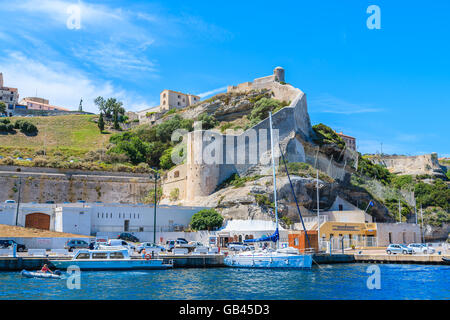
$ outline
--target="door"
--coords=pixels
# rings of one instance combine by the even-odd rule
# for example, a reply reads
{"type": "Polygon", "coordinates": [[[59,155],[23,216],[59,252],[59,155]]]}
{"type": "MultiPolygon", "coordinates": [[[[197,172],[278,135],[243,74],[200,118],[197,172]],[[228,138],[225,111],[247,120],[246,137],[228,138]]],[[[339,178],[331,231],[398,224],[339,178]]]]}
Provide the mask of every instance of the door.
{"type": "Polygon", "coordinates": [[[50,216],[46,214],[40,213],[33,213],[27,215],[25,221],[25,227],[30,228],[34,228],[38,229],[49,230],[50,228],[50,216]]]}
{"type": "Polygon", "coordinates": [[[129,220],[124,220],[124,232],[128,232],[129,230],[129,220]]]}

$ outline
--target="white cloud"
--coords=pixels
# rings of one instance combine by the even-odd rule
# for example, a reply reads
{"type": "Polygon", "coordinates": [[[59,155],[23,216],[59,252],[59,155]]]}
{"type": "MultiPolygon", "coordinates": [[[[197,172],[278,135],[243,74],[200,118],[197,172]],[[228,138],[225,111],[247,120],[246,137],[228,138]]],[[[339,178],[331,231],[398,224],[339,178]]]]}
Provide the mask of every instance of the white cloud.
{"type": "Polygon", "coordinates": [[[328,113],[339,114],[355,114],[366,113],[379,112],[383,109],[375,108],[366,104],[357,104],[349,102],[343,100],[328,94],[326,94],[314,99],[314,98],[309,100],[310,112],[328,113]]]}
{"type": "Polygon", "coordinates": [[[226,90],[227,90],[227,86],[223,87],[215,89],[205,92],[198,94],[196,94],[202,98],[204,98],[211,95],[222,92],[226,90]]]}
{"type": "Polygon", "coordinates": [[[142,98],[116,87],[110,82],[97,82],[92,80],[85,74],[64,64],[60,63],[45,64],[25,57],[22,53],[16,52],[11,52],[5,57],[0,58],[0,70],[4,73],[5,86],[17,87],[21,98],[38,95],[40,97],[49,99],[51,104],[67,108],[73,110],[77,110],[81,98],[83,98],[84,111],[97,112],[98,110],[92,101],[98,96],[111,97],[115,97],[124,102],[124,105],[127,110],[135,110],[146,104],[142,98]],[[129,99],[133,96],[133,102],[129,99]]]}

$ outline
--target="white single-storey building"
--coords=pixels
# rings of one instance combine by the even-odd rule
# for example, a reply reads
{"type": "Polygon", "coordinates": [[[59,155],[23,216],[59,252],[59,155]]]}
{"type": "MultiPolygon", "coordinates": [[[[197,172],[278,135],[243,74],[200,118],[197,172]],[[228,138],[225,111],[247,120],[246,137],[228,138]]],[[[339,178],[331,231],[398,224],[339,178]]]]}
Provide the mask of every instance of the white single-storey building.
{"type": "MultiPolygon", "coordinates": [[[[48,204],[26,203],[20,204],[17,212],[17,203],[5,203],[0,205],[0,224],[15,225],[26,227],[91,236],[101,235],[115,237],[122,232],[131,232],[135,234],[139,234],[142,238],[149,239],[153,237],[154,223],[154,205],[88,203],[48,204]]],[[[158,205],[156,219],[156,233],[182,231],[189,226],[192,215],[204,208],[200,207],[186,207],[158,205]]]]}

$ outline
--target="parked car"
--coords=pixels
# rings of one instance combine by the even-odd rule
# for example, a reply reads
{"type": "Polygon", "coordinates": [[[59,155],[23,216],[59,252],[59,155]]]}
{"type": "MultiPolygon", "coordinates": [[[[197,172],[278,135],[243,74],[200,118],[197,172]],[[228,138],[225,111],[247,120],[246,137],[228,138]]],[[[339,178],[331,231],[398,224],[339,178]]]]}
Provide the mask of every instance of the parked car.
{"type": "Polygon", "coordinates": [[[165,246],[167,251],[170,251],[174,249],[175,247],[180,248],[187,248],[188,250],[196,248],[195,247],[195,246],[187,242],[186,239],[180,238],[176,239],[178,240],[167,240],[165,246]]]}
{"type": "Polygon", "coordinates": [[[166,250],[163,246],[157,245],[150,242],[144,242],[142,243],[136,247],[136,251],[139,253],[141,253],[144,248],[147,252],[148,251],[162,252],[166,250]]]}
{"type": "Polygon", "coordinates": [[[435,249],[425,244],[417,243],[413,243],[408,245],[408,248],[411,248],[413,251],[413,253],[424,254],[431,254],[435,253],[435,249]]]}
{"type": "Polygon", "coordinates": [[[47,204],[55,204],[55,201],[51,200],[44,202],[47,204]]]}
{"type": "Polygon", "coordinates": [[[412,254],[413,252],[413,250],[405,245],[401,244],[391,244],[387,247],[386,252],[388,254],[412,254]]]}
{"type": "Polygon", "coordinates": [[[16,201],[14,200],[7,200],[3,203],[16,203],[16,201]]]}
{"type": "Polygon", "coordinates": [[[251,246],[245,243],[239,242],[231,242],[227,244],[227,248],[231,251],[242,251],[251,250],[252,248],[251,246]]]}
{"type": "Polygon", "coordinates": [[[15,243],[17,246],[17,250],[18,252],[22,252],[26,251],[26,246],[22,244],[18,244],[15,240],[0,240],[0,248],[7,248],[14,245],[15,243]]]}
{"type": "Polygon", "coordinates": [[[121,233],[118,237],[117,239],[119,239],[132,242],[139,242],[139,239],[135,236],[129,233],[121,233]]]}
{"type": "Polygon", "coordinates": [[[89,244],[88,242],[84,240],[73,239],[68,241],[67,241],[64,247],[64,248],[70,250],[68,251],[72,251],[75,249],[89,248],[89,244]]]}
{"type": "Polygon", "coordinates": [[[136,246],[133,244],[131,244],[131,243],[121,239],[112,239],[108,241],[107,245],[110,246],[121,246],[132,250],[136,250],[136,246]]]}

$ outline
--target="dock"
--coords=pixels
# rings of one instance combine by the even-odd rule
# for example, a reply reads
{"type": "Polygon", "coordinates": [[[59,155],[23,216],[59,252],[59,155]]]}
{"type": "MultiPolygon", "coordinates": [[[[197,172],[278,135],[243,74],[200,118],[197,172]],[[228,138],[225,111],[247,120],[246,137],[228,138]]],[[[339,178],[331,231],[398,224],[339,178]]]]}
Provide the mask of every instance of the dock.
{"type": "MultiPolygon", "coordinates": [[[[396,255],[378,254],[321,254],[313,254],[313,265],[330,264],[355,263],[393,264],[417,264],[440,265],[447,265],[450,263],[442,260],[444,256],[440,255],[406,255],[400,254],[396,255]]],[[[224,262],[225,255],[221,254],[188,254],[182,255],[166,254],[162,254],[157,257],[163,259],[165,263],[173,262],[174,268],[206,268],[225,267],[224,262]]],[[[20,271],[24,269],[29,270],[39,270],[44,264],[48,264],[52,269],[52,265],[48,259],[68,259],[68,257],[58,257],[52,256],[50,257],[0,257],[0,271],[20,271]]]]}
{"type": "Polygon", "coordinates": [[[355,254],[354,259],[356,263],[366,263],[389,264],[418,264],[441,265],[450,264],[442,260],[443,256],[441,255],[409,255],[399,254],[395,255],[381,254],[376,255],[374,254],[355,254]]]}
{"type": "MultiPolygon", "coordinates": [[[[164,254],[156,257],[164,260],[164,263],[168,263],[173,260],[174,268],[195,268],[218,267],[224,267],[224,255],[218,254],[208,254],[196,255],[192,254],[186,255],[170,255],[164,254]]],[[[52,256],[50,257],[0,257],[0,271],[20,271],[24,269],[29,270],[40,270],[45,263],[52,269],[53,267],[49,259],[55,260],[56,259],[70,259],[67,257],[60,257],[52,256]]]]}

